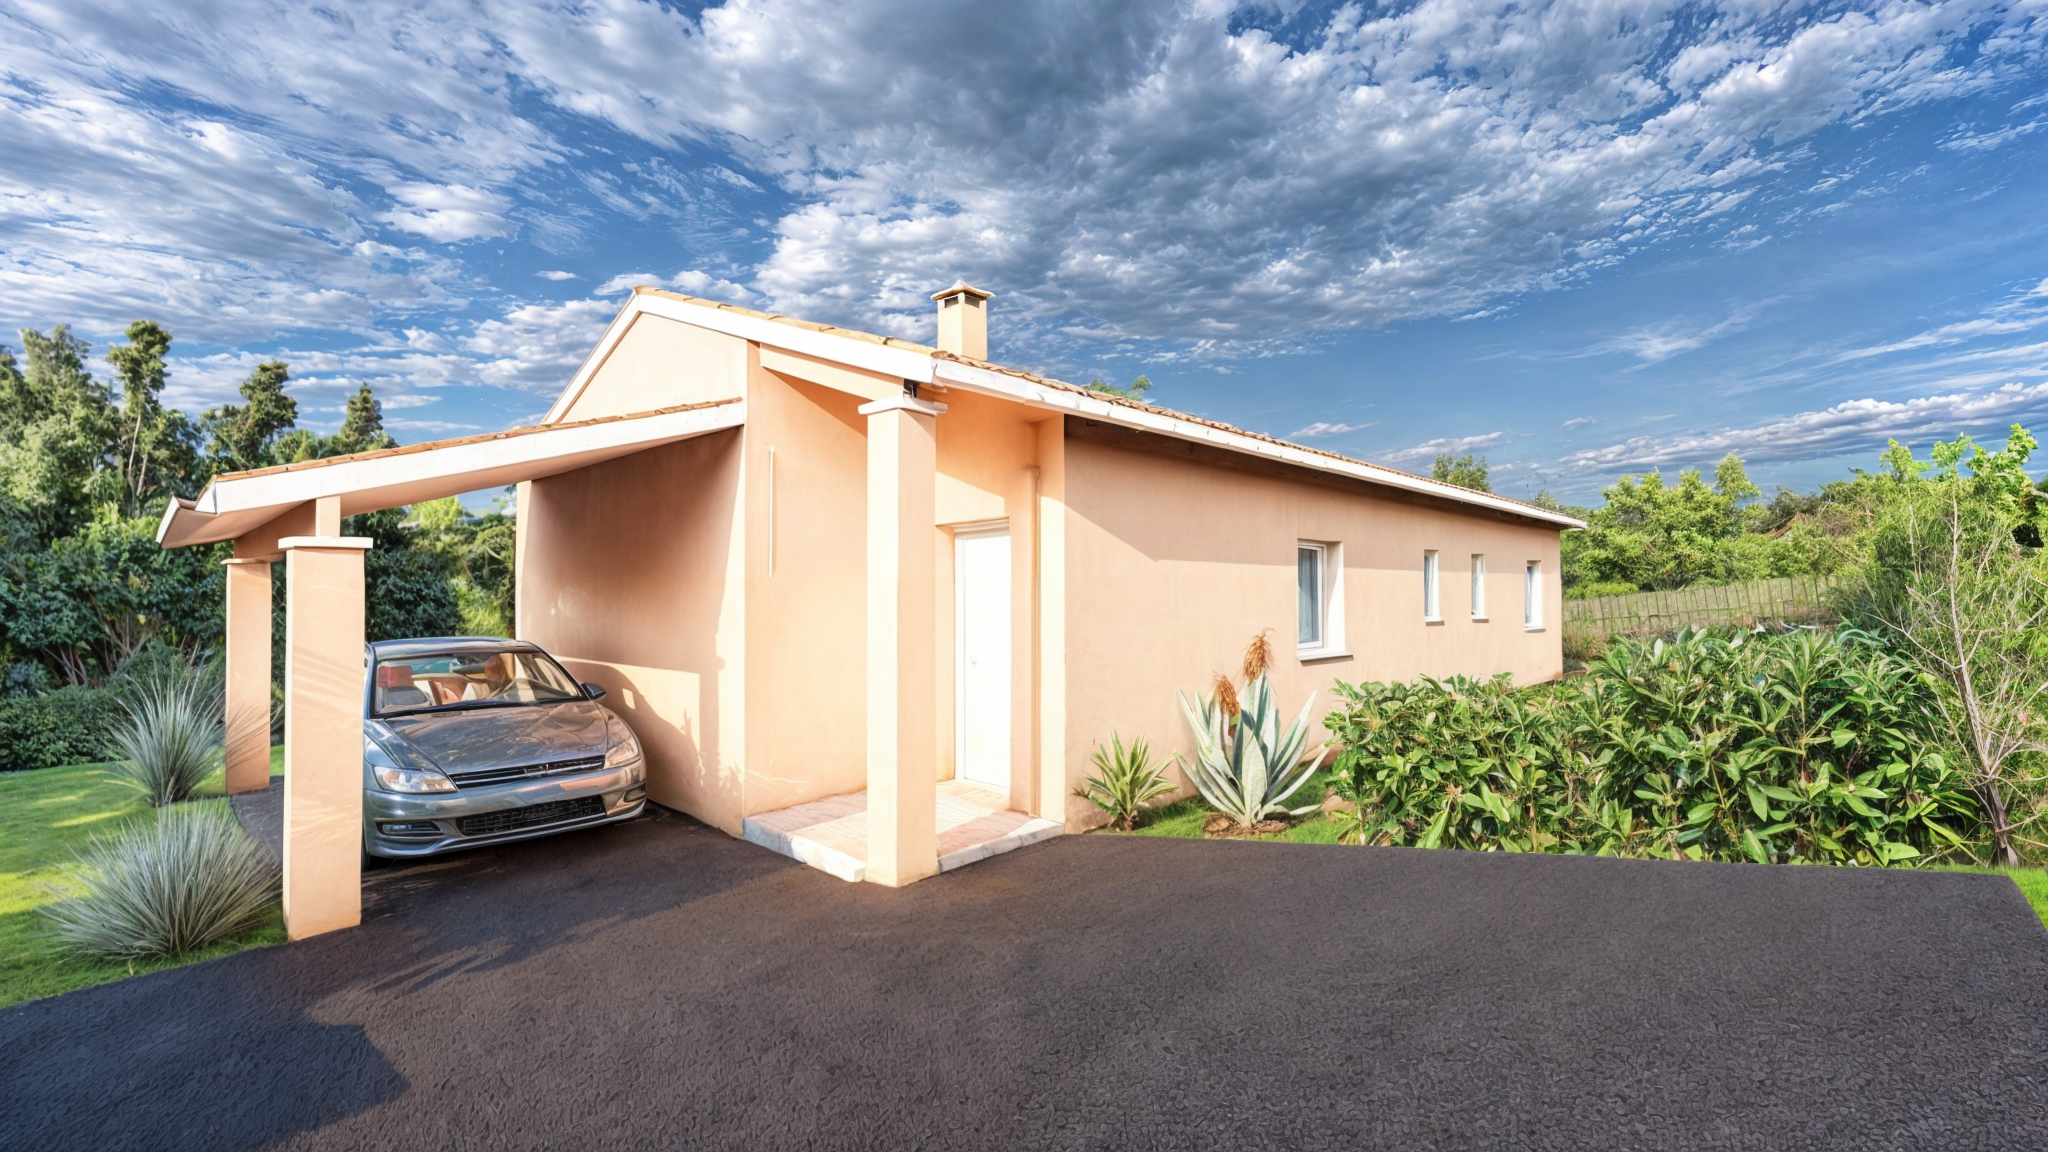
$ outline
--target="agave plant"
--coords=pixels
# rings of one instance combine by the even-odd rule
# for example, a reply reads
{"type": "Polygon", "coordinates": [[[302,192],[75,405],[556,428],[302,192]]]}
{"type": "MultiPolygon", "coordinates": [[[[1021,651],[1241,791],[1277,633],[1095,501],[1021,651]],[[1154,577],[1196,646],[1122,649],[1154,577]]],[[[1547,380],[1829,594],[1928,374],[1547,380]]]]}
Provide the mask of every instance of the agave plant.
{"type": "MultiPolygon", "coordinates": [[[[1294,721],[1282,734],[1274,696],[1262,660],[1248,681],[1241,700],[1234,699],[1227,681],[1220,679],[1216,693],[1192,703],[1184,692],[1177,694],[1196,744],[1196,758],[1186,769],[1205,799],[1239,826],[1247,828],[1276,815],[1301,815],[1316,810],[1317,805],[1289,809],[1285,803],[1315,772],[1328,752],[1327,745],[1311,759],[1305,755],[1309,716],[1315,704],[1314,693],[1294,721]]],[[[1247,671],[1254,671],[1253,661],[1247,660],[1247,671]]]]}
{"type": "Polygon", "coordinates": [[[195,663],[180,662],[174,669],[157,668],[134,683],[122,705],[127,715],[111,734],[118,756],[113,768],[115,775],[142,791],[151,805],[160,807],[189,799],[196,787],[221,764],[224,748],[223,682],[217,662],[209,660],[195,663]]]}
{"type": "Polygon", "coordinates": [[[1098,775],[1085,777],[1075,794],[1108,813],[1113,824],[1126,831],[1133,830],[1140,813],[1151,800],[1174,791],[1174,786],[1161,768],[1153,764],[1146,741],[1138,737],[1126,748],[1118,735],[1112,732],[1111,744],[1107,749],[1098,744],[1093,759],[1098,775]]]}
{"type": "Polygon", "coordinates": [[[110,838],[96,840],[80,855],[82,894],[44,907],[57,936],[78,951],[109,957],[171,956],[195,950],[254,926],[278,893],[278,867],[267,852],[250,838],[223,805],[214,804],[177,805],[135,823],[110,838]]]}

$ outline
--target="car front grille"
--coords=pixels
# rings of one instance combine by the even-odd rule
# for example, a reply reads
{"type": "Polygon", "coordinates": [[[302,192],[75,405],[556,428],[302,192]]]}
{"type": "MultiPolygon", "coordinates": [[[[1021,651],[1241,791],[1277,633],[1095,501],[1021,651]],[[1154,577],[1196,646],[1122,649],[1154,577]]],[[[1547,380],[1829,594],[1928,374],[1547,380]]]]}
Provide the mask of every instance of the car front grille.
{"type": "Polygon", "coordinates": [[[464,836],[490,835],[601,815],[606,811],[602,797],[593,796],[503,810],[463,817],[458,826],[464,836]]]}
{"type": "Polygon", "coordinates": [[[604,755],[523,765],[448,773],[451,780],[463,788],[485,786],[529,779],[599,770],[605,766],[604,755]]]}

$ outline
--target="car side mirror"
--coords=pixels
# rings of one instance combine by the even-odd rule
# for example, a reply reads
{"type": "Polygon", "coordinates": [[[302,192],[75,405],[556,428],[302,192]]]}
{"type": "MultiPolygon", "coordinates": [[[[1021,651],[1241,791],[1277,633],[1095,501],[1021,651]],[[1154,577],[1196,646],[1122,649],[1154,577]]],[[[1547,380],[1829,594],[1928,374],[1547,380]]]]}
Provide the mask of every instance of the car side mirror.
{"type": "Polygon", "coordinates": [[[602,698],[607,694],[607,690],[601,686],[594,683],[585,682],[580,685],[587,698],[594,701],[602,698]]]}

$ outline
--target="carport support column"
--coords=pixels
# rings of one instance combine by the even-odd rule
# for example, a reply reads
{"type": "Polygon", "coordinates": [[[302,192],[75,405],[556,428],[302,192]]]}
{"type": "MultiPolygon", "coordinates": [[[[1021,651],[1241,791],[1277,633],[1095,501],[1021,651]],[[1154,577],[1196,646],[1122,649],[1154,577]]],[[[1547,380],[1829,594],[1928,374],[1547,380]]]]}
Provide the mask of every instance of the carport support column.
{"type": "Polygon", "coordinates": [[[935,821],[937,742],[936,708],[935,531],[935,419],[945,407],[907,394],[864,405],[859,410],[867,419],[867,880],[898,887],[938,872],[935,821]]]}
{"type": "Polygon", "coordinates": [[[272,579],[269,559],[232,559],[225,561],[225,706],[226,728],[225,773],[227,792],[238,793],[267,789],[270,778],[272,623],[272,579]]]}
{"type": "Polygon", "coordinates": [[[278,542],[286,558],[287,591],[285,667],[285,781],[283,847],[283,912],[288,936],[295,940],[360,923],[361,887],[365,609],[364,554],[373,542],[366,538],[337,535],[287,537],[278,542]]]}

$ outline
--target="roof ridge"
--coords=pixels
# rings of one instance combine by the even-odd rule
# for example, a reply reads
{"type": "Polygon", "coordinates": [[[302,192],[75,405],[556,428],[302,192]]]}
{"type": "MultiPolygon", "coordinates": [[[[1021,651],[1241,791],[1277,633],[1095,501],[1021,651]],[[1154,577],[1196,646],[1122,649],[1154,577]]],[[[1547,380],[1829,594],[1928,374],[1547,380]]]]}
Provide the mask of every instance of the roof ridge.
{"type": "Polygon", "coordinates": [[[1195,415],[1107,393],[1053,378],[897,338],[766,312],[651,286],[634,287],[634,294],[657,295],[825,334],[841,336],[948,360],[1089,396],[1113,405],[1127,407],[1178,420],[1183,420],[1272,444],[1444,488],[1446,497],[1458,498],[1463,494],[1477,495],[1532,510],[1549,517],[1558,514],[1532,502],[1488,491],[1482,492],[1385,465],[1302,444],[1195,415]]]}

